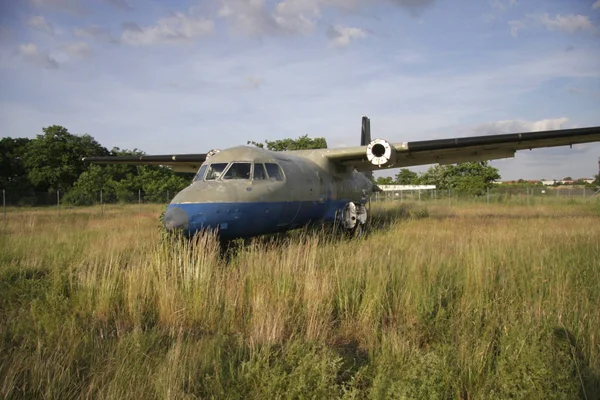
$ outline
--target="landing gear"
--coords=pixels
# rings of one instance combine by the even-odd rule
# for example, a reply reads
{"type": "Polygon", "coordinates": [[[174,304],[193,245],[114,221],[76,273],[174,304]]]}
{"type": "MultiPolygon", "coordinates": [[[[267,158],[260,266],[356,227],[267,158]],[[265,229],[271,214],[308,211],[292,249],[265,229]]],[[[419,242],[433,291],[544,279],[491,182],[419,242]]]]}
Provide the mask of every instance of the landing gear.
{"type": "Polygon", "coordinates": [[[364,204],[349,202],[344,207],[340,214],[338,214],[340,220],[339,224],[345,233],[351,238],[358,238],[364,236],[366,230],[366,226],[368,214],[366,206],[364,204]]]}

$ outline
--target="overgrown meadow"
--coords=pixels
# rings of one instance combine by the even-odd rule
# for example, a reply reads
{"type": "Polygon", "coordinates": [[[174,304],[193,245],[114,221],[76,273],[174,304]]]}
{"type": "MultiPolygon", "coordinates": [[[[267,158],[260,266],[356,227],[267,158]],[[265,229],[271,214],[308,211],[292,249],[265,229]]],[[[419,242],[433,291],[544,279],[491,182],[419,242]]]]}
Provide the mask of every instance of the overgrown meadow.
{"type": "Polygon", "coordinates": [[[166,239],[159,228],[160,206],[112,206],[101,214],[98,208],[62,210],[9,209],[6,223],[0,221],[0,398],[142,398],[146,399],[243,398],[328,398],[485,399],[489,398],[600,399],[600,201],[586,201],[488,204],[435,202],[374,205],[373,229],[366,238],[348,240],[317,229],[298,231],[283,237],[241,245],[227,257],[222,257],[214,237],[204,236],[193,242],[166,239]]]}

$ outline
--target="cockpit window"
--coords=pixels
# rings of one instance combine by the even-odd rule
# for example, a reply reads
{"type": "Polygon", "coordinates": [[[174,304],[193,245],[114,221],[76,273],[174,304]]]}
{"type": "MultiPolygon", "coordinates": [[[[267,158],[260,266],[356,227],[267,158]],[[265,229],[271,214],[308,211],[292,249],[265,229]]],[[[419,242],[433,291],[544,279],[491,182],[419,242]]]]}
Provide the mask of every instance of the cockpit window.
{"type": "Polygon", "coordinates": [[[227,167],[228,163],[212,163],[214,164],[210,164],[208,171],[206,175],[205,180],[214,180],[219,178],[226,167],[227,167]]]}
{"type": "Polygon", "coordinates": [[[256,180],[267,180],[267,177],[264,165],[259,163],[255,163],[257,164],[254,164],[254,175],[253,179],[256,180]]]}
{"type": "Polygon", "coordinates": [[[272,163],[266,163],[265,165],[268,173],[269,179],[272,181],[282,181],[284,180],[283,173],[280,166],[278,164],[272,163]]]}
{"type": "Polygon", "coordinates": [[[225,180],[249,180],[250,178],[251,167],[251,163],[243,162],[234,162],[231,166],[226,172],[223,178],[225,180]]]}
{"type": "Polygon", "coordinates": [[[198,172],[193,180],[193,182],[199,181],[203,180],[205,174],[208,167],[208,165],[202,165],[198,172]]]}

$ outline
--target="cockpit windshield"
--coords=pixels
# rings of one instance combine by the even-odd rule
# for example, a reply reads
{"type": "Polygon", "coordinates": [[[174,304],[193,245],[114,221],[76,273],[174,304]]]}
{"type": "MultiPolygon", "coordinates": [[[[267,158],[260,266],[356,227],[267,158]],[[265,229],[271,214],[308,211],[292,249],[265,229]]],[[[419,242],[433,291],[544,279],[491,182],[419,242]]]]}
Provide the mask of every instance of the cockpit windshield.
{"type": "Polygon", "coordinates": [[[205,180],[215,180],[219,178],[228,164],[229,163],[212,163],[214,164],[210,164],[208,171],[206,175],[205,180]]]}
{"type": "Polygon", "coordinates": [[[253,179],[256,180],[267,180],[267,177],[265,169],[264,164],[260,163],[255,163],[254,166],[254,174],[253,179]]]}
{"type": "Polygon", "coordinates": [[[284,181],[284,176],[283,171],[279,165],[275,163],[266,163],[235,162],[231,163],[218,163],[206,164],[201,167],[195,177],[194,182],[205,180],[205,181],[224,180],[249,180],[251,179],[259,181],[284,181]]]}
{"type": "Polygon", "coordinates": [[[284,180],[283,171],[282,173],[281,168],[278,164],[272,163],[266,163],[265,165],[267,170],[270,181],[282,181],[284,180]]]}
{"type": "Polygon", "coordinates": [[[251,168],[252,164],[248,162],[234,162],[226,172],[222,180],[249,180],[251,175],[251,168]]]}
{"type": "Polygon", "coordinates": [[[208,165],[204,164],[206,165],[202,165],[195,177],[194,176],[193,182],[200,181],[202,181],[206,172],[208,165]]]}

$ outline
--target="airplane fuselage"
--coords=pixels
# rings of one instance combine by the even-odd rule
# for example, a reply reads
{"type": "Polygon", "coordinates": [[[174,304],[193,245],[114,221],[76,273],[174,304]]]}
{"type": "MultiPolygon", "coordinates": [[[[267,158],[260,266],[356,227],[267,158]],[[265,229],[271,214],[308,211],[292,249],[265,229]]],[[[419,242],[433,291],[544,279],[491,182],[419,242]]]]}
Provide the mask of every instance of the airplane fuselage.
{"type": "Polygon", "coordinates": [[[164,222],[167,229],[179,229],[190,235],[205,229],[216,230],[221,238],[228,239],[249,237],[295,229],[315,221],[332,222],[343,208],[350,202],[363,205],[375,188],[370,179],[360,172],[331,163],[322,153],[310,150],[292,153],[271,151],[249,146],[241,146],[222,151],[208,158],[201,167],[193,183],[174,197],[165,213],[164,222]]]}

